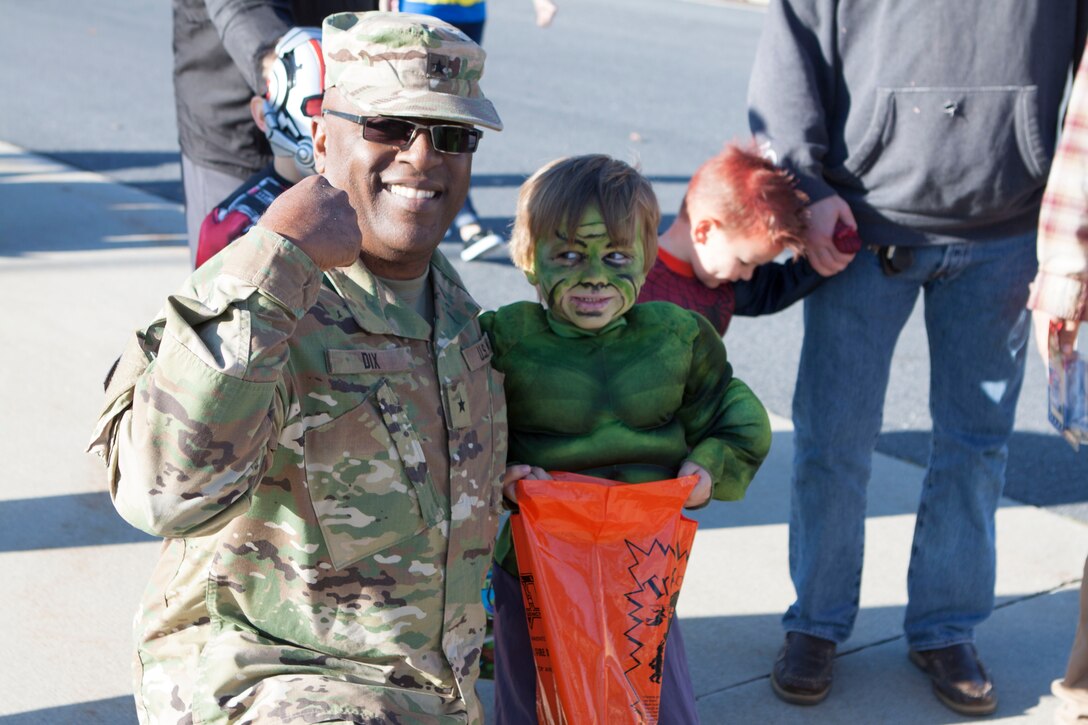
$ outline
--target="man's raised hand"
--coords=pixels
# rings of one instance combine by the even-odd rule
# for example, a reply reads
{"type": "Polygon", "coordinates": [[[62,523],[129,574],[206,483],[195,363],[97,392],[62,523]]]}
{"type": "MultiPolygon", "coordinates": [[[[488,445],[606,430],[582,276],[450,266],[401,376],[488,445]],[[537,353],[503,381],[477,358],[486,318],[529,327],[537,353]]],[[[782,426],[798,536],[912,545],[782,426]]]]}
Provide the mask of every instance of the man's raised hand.
{"type": "Polygon", "coordinates": [[[352,265],[359,256],[362,240],[355,211],[351,206],[346,193],[332,186],[324,176],[316,175],[305,178],[281,194],[271,205],[259,221],[259,225],[286,238],[307,254],[320,269],[325,270],[352,265]]]}

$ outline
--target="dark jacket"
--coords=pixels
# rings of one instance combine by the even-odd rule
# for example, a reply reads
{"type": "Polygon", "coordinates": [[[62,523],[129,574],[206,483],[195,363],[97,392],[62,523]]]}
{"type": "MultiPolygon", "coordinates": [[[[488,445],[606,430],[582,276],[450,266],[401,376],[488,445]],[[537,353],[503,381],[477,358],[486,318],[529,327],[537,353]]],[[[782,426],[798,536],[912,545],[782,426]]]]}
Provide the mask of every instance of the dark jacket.
{"type": "Polygon", "coordinates": [[[377,0],[322,0],[309,2],[284,0],[173,0],[174,81],[179,143],[183,154],[196,163],[242,179],[258,171],[271,161],[271,152],[263,135],[252,120],[248,105],[251,97],[265,92],[259,61],[291,26],[320,26],[324,16],[335,12],[373,10],[377,8],[377,0]]]}
{"type": "Polygon", "coordinates": [[[929,244],[1030,232],[1035,225],[1059,125],[1059,111],[1067,79],[1083,48],[1088,1],[1076,0],[772,0],[748,91],[752,132],[768,141],[778,160],[798,174],[801,186],[815,202],[835,192],[851,205],[863,239],[884,244],[929,244]]]}

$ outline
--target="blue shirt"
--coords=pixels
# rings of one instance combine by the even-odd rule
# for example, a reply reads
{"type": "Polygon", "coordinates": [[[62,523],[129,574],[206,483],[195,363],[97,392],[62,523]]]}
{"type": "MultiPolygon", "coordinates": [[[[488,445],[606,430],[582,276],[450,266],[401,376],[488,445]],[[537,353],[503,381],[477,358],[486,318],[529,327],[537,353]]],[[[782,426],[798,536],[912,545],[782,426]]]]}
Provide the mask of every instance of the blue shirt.
{"type": "Polygon", "coordinates": [[[486,0],[401,0],[399,9],[403,12],[416,13],[435,17],[455,25],[462,23],[478,23],[486,21],[486,0]]]}

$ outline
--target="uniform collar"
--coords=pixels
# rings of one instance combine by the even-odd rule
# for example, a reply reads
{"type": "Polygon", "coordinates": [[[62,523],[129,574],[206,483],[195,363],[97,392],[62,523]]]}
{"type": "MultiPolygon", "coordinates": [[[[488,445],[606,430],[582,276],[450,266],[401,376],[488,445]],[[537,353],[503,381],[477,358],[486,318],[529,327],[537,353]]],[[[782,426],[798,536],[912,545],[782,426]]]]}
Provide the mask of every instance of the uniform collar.
{"type": "Polygon", "coordinates": [[[388,287],[383,284],[359,259],[350,267],[326,271],[326,279],[344,301],[353,318],[362,329],[372,334],[385,334],[412,339],[433,340],[439,350],[449,344],[479,313],[480,308],[467,292],[461,279],[445,257],[436,250],[432,256],[430,264],[430,287],[434,298],[435,320],[434,328],[414,311],[403,305],[388,287]]]}

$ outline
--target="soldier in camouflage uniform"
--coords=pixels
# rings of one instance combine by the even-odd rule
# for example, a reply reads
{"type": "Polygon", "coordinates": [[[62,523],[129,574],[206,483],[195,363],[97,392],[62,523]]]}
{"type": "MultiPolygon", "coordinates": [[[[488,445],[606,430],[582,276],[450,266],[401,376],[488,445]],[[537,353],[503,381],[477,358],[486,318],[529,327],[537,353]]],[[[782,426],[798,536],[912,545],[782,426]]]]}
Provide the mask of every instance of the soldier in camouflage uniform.
{"type": "Polygon", "coordinates": [[[136,701],[142,723],[479,723],[483,717],[475,689],[485,620],[479,593],[492,552],[506,444],[502,381],[488,364],[492,353],[476,319],[479,309],[436,247],[467,192],[477,125],[501,129],[499,118],[478,87],[484,52],[449,25],[419,16],[374,13],[333,15],[324,22],[328,115],[314,125],[318,172],[277,198],[258,226],[196,272],[149,326],[136,333],[117,367],[91,447],[104,456],[116,509],[135,527],[165,538],[162,555],[137,616],[136,701]],[[410,118],[398,143],[386,126],[379,142],[350,115],[410,118]]]}

